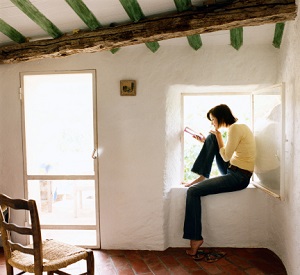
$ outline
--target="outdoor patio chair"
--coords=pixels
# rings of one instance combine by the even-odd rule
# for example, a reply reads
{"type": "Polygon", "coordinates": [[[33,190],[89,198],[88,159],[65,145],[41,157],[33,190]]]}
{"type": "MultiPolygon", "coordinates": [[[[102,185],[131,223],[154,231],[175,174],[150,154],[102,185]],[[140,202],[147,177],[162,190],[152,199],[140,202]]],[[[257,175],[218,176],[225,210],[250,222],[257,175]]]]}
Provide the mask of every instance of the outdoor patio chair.
{"type": "Polygon", "coordinates": [[[59,270],[81,260],[86,260],[87,268],[87,272],[81,274],[94,275],[94,256],[92,250],[81,248],[73,245],[67,244],[53,240],[46,240],[42,241],[40,223],[36,202],[33,200],[17,199],[13,199],[3,194],[0,194],[0,224],[2,241],[6,263],[7,275],[14,275],[14,268],[16,268],[23,271],[17,274],[22,274],[26,272],[41,275],[46,271],[48,275],[57,274],[71,274],[59,270]],[[2,210],[5,206],[10,210],[10,214],[12,210],[22,210],[29,211],[31,224],[30,226],[26,226],[10,222],[5,221],[5,217],[2,210]],[[32,237],[33,243],[25,246],[16,241],[15,234],[28,235],[32,237]]]}

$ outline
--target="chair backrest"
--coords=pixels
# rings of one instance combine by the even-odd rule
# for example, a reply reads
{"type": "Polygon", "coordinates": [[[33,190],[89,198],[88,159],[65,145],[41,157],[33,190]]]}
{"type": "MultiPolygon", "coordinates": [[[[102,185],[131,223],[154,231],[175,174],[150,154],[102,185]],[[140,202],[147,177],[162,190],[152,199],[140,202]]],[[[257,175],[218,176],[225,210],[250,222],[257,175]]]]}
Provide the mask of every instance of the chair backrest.
{"type": "Polygon", "coordinates": [[[23,253],[33,255],[34,257],[34,267],[36,272],[42,272],[43,260],[42,244],[40,224],[36,202],[33,200],[17,199],[13,199],[3,194],[0,194],[0,222],[1,234],[5,257],[6,261],[10,259],[14,250],[17,250],[23,253]],[[2,208],[4,209],[5,206],[12,212],[11,210],[22,210],[29,211],[30,214],[31,224],[30,226],[26,226],[11,222],[5,220],[5,217],[2,208]],[[20,243],[12,241],[12,232],[14,238],[14,234],[27,235],[31,236],[33,241],[33,246],[25,246],[20,243]]]}

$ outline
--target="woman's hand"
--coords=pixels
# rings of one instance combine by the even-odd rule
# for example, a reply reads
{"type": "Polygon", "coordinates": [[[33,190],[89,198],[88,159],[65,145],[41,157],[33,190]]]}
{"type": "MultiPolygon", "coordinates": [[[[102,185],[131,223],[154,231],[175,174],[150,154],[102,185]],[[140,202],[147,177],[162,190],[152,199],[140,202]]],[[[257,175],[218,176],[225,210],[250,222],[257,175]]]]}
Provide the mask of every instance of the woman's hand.
{"type": "Polygon", "coordinates": [[[224,147],[224,144],[221,132],[220,132],[216,129],[214,130],[210,130],[210,133],[215,135],[218,143],[219,147],[220,148],[224,147]]]}
{"type": "Polygon", "coordinates": [[[193,135],[193,139],[194,138],[199,141],[203,143],[204,143],[205,139],[206,139],[204,135],[200,133],[198,134],[200,135],[193,135]]]}
{"type": "Polygon", "coordinates": [[[215,129],[214,130],[210,130],[210,133],[213,134],[218,138],[218,136],[222,138],[222,136],[221,132],[215,129]]]}

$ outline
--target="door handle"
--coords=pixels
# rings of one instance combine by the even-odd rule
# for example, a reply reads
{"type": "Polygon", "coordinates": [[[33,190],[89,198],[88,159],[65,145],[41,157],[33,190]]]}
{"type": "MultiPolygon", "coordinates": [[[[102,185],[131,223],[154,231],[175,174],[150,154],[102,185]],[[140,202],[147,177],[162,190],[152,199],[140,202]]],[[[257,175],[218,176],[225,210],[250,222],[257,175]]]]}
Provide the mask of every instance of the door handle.
{"type": "Polygon", "coordinates": [[[94,149],[92,154],[92,158],[95,159],[97,158],[97,149],[94,149]]]}

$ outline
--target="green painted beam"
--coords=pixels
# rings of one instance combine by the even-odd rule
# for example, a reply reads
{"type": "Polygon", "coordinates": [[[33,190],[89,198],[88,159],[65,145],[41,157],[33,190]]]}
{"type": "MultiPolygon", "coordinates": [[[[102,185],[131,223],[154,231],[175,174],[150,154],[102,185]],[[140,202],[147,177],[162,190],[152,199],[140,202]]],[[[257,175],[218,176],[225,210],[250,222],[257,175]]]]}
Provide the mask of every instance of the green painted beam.
{"type": "Polygon", "coordinates": [[[0,30],[1,32],[12,40],[18,43],[21,43],[26,42],[26,38],[20,33],[15,29],[0,18],[0,30]]]}
{"type": "Polygon", "coordinates": [[[237,51],[243,44],[243,27],[238,27],[240,28],[235,28],[230,30],[230,38],[232,47],[236,49],[237,51]]]}
{"type": "Polygon", "coordinates": [[[114,48],[110,50],[112,54],[114,54],[120,50],[120,48],[114,48]]]}
{"type": "Polygon", "coordinates": [[[273,41],[273,45],[274,47],[279,49],[281,45],[283,33],[284,31],[285,23],[276,23],[274,35],[273,41]]]}
{"type": "Polygon", "coordinates": [[[82,0],[65,0],[69,5],[82,20],[89,28],[90,30],[94,30],[98,28],[103,27],[101,25],[94,15],[88,8],[82,0]]]}
{"type": "Polygon", "coordinates": [[[158,42],[146,42],[145,44],[153,53],[157,51],[158,50],[160,46],[158,42]]]}
{"type": "Polygon", "coordinates": [[[146,42],[145,44],[147,47],[148,48],[154,53],[158,50],[160,46],[158,42],[154,41],[155,42],[146,42]]]}
{"type": "Polygon", "coordinates": [[[31,19],[37,24],[46,32],[51,36],[51,37],[56,38],[60,37],[63,33],[50,21],[28,0],[9,0],[14,4],[21,10],[31,19]]]}
{"type": "MultiPolygon", "coordinates": [[[[187,39],[190,46],[195,50],[197,50],[201,48],[202,47],[202,43],[201,36],[197,34],[194,35],[188,36],[187,35],[187,39]]],[[[189,10],[193,7],[192,6],[191,0],[174,0],[175,5],[178,12],[181,12],[189,10]]]]}
{"type": "Polygon", "coordinates": [[[144,15],[140,6],[137,0],[119,0],[126,12],[130,18],[133,22],[137,22],[142,19],[145,18],[145,15],[144,15]]]}
{"type": "Polygon", "coordinates": [[[201,36],[196,34],[196,35],[187,36],[187,39],[189,44],[194,50],[198,50],[199,49],[202,47],[202,43],[201,36]]]}
{"type": "Polygon", "coordinates": [[[182,11],[186,11],[188,10],[192,7],[191,0],[174,0],[177,11],[182,12],[182,11]]]}
{"type": "MultiPolygon", "coordinates": [[[[137,0],[119,0],[129,17],[133,22],[137,22],[140,20],[145,18],[145,16],[137,0]]],[[[159,48],[160,47],[158,42],[147,42],[146,45],[153,53],[157,51],[159,48]]]]}

